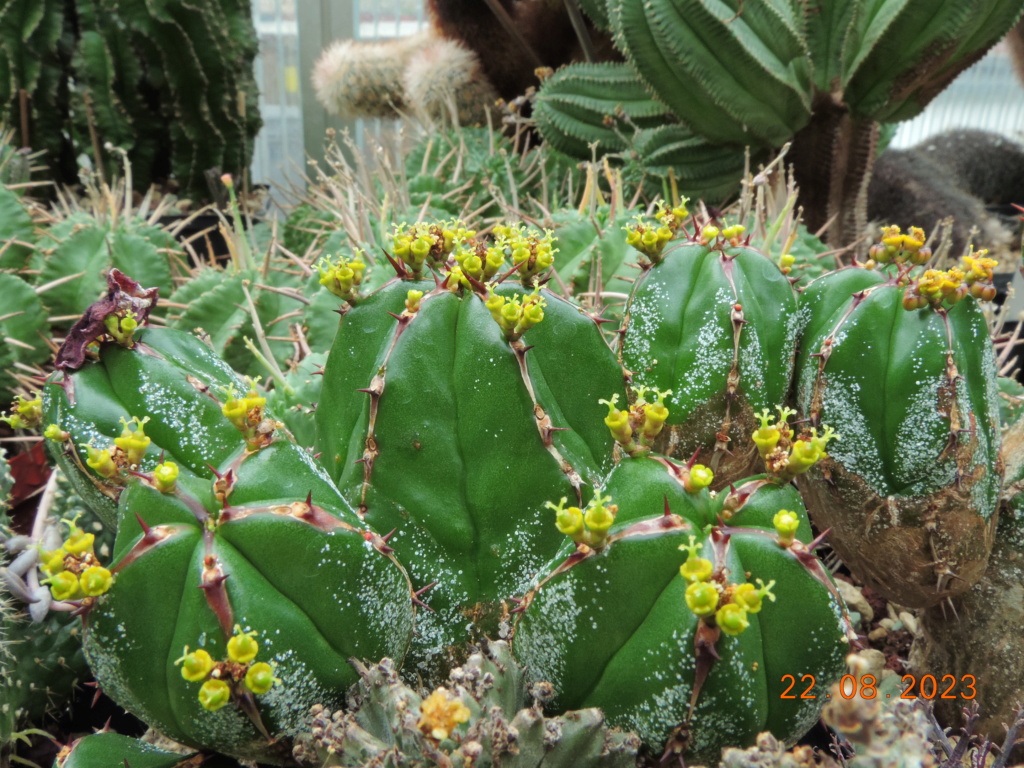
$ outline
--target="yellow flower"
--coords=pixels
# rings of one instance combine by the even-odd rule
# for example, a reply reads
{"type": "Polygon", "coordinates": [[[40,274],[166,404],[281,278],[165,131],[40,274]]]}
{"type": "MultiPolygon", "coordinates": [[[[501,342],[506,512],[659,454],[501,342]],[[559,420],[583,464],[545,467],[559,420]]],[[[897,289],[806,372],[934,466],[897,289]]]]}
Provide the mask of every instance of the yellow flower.
{"type": "Polygon", "coordinates": [[[235,627],[235,635],[228,640],[227,647],[228,656],[233,661],[240,663],[247,663],[253,660],[256,656],[258,652],[259,646],[253,636],[255,632],[243,633],[237,624],[235,627]]]}
{"type": "Polygon", "coordinates": [[[198,697],[201,704],[207,711],[214,711],[218,710],[227,704],[230,699],[230,689],[228,685],[225,681],[217,679],[208,679],[202,686],[199,691],[198,697]]]}
{"type": "Polygon", "coordinates": [[[184,650],[184,655],[175,662],[175,664],[181,664],[181,674],[184,679],[191,682],[198,682],[205,679],[213,669],[214,663],[212,658],[208,652],[202,649],[189,653],[187,645],[184,650]]]}
{"type": "Polygon", "coordinates": [[[736,603],[729,603],[719,608],[715,616],[716,622],[720,629],[727,634],[734,636],[743,632],[749,625],[747,618],[747,611],[740,605],[736,603]]]}
{"type": "Polygon", "coordinates": [[[458,724],[468,722],[471,712],[460,699],[455,697],[443,686],[434,691],[431,695],[422,701],[420,708],[421,716],[417,726],[422,732],[439,741],[446,739],[458,724]]]}

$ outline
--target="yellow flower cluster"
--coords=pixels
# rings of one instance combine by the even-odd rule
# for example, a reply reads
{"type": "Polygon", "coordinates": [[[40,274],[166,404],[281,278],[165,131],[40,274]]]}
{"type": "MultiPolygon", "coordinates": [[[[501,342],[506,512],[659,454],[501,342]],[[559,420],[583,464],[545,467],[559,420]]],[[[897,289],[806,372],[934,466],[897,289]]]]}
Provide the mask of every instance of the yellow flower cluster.
{"type": "MultiPolygon", "coordinates": [[[[114,438],[112,447],[100,449],[95,447],[91,442],[81,445],[87,452],[86,465],[104,479],[112,480],[126,477],[128,471],[135,469],[139,466],[151,442],[151,438],[145,434],[144,426],[149,420],[149,416],[141,420],[134,416],[130,421],[122,417],[121,422],[123,428],[120,436],[114,438]]],[[[46,429],[46,436],[51,439],[62,439],[66,434],[53,424],[46,429]]]]}
{"type": "Polygon", "coordinates": [[[604,420],[614,438],[628,454],[634,456],[649,452],[655,440],[662,430],[670,412],[663,399],[672,394],[671,390],[659,390],[643,386],[634,387],[635,400],[625,411],[617,407],[619,398],[618,392],[609,400],[602,399],[597,402],[607,406],[609,410],[604,420]],[[647,396],[650,392],[654,397],[653,401],[649,401],[647,396]]]}
{"type": "Polygon", "coordinates": [[[7,423],[13,429],[36,429],[42,424],[42,403],[41,398],[36,392],[31,399],[26,399],[22,394],[16,394],[14,402],[9,415],[0,417],[0,421],[7,423]]]}
{"type": "Polygon", "coordinates": [[[520,224],[496,225],[493,229],[494,243],[486,249],[486,257],[487,261],[500,257],[509,261],[513,267],[517,268],[518,275],[523,285],[531,286],[535,285],[537,276],[552,267],[557,250],[554,246],[553,233],[549,230],[539,231],[520,224]]]}
{"type": "Polygon", "coordinates": [[[414,276],[420,276],[425,265],[433,267],[440,267],[446,262],[449,254],[458,243],[470,240],[475,235],[475,231],[466,229],[461,222],[451,221],[431,224],[424,223],[410,224],[396,224],[394,228],[391,251],[392,255],[402,261],[414,276]]]}
{"type": "Polygon", "coordinates": [[[78,515],[71,520],[63,521],[69,526],[69,533],[59,549],[41,552],[40,568],[47,577],[43,583],[48,583],[53,599],[61,601],[81,600],[98,597],[108,591],[113,582],[113,577],[109,570],[100,565],[94,551],[94,534],[86,532],[77,526],[78,515]]]}
{"type": "Polygon", "coordinates": [[[637,216],[634,223],[623,228],[626,233],[626,242],[645,257],[652,263],[659,263],[662,259],[665,246],[672,240],[683,226],[689,214],[686,204],[689,200],[683,197],[679,205],[671,208],[667,207],[661,200],[657,202],[654,216],[656,224],[649,223],[642,214],[637,216]]]}
{"type": "Polygon", "coordinates": [[[926,239],[924,230],[918,227],[911,227],[907,234],[902,234],[900,227],[893,225],[882,227],[882,241],[873,245],[869,250],[869,266],[876,264],[899,264],[920,265],[926,263],[931,257],[932,253],[931,249],[924,246],[926,239]]]}
{"type": "Polygon", "coordinates": [[[680,567],[680,575],[688,584],[685,594],[686,606],[703,621],[732,636],[742,633],[749,625],[748,614],[758,613],[762,608],[765,597],[774,602],[776,597],[770,590],[775,584],[774,580],[765,585],[761,579],[757,579],[758,586],[749,583],[733,584],[725,582],[724,576],[710,560],[699,555],[704,545],[696,543],[696,537],[691,535],[687,545],[680,545],[679,549],[688,552],[688,557],[680,567]]]}
{"type": "Polygon", "coordinates": [[[442,741],[448,738],[457,725],[467,722],[471,714],[469,708],[456,696],[443,687],[439,687],[420,703],[420,718],[417,725],[421,732],[438,741],[442,741]]]}
{"type": "Polygon", "coordinates": [[[512,340],[518,339],[528,330],[544,319],[545,298],[537,290],[526,296],[515,295],[510,300],[496,293],[492,289],[485,305],[490,312],[492,317],[499,326],[507,339],[512,340]]]}
{"type": "Polygon", "coordinates": [[[272,442],[272,435],[277,423],[265,418],[264,410],[266,398],[259,395],[256,389],[257,380],[249,380],[248,392],[240,398],[232,385],[226,392],[227,398],[222,405],[222,413],[244,435],[248,450],[256,451],[272,442]]]}
{"type": "Polygon", "coordinates": [[[258,654],[259,645],[252,632],[244,632],[236,625],[234,634],[227,642],[227,660],[215,662],[207,650],[200,649],[190,652],[187,645],[182,656],[174,662],[181,666],[181,676],[188,682],[204,682],[198,693],[198,698],[202,706],[209,711],[215,711],[226,705],[231,699],[233,692],[241,687],[257,695],[266,694],[279,680],[274,677],[273,667],[265,662],[252,663],[258,654]]]}
{"type": "Polygon", "coordinates": [[[827,457],[826,447],[829,441],[840,438],[831,427],[825,426],[823,433],[819,435],[817,428],[811,427],[796,435],[788,423],[788,418],[796,413],[787,407],[778,406],[778,419],[773,419],[767,408],[757,415],[761,423],[751,436],[766,466],[767,472],[774,480],[788,482],[796,476],[805,472],[818,462],[827,457]]]}
{"type": "Polygon", "coordinates": [[[924,272],[915,283],[906,289],[903,299],[903,307],[909,311],[930,307],[936,308],[942,306],[951,307],[970,294],[977,299],[989,301],[996,297],[996,289],[993,283],[993,273],[997,264],[996,260],[986,257],[987,251],[983,250],[961,258],[961,267],[953,267],[947,270],[930,269],[924,272]]]}
{"type": "Polygon", "coordinates": [[[568,536],[578,545],[582,544],[595,549],[601,548],[607,541],[609,529],[613,524],[619,508],[610,502],[611,497],[604,497],[597,493],[583,510],[574,506],[565,507],[568,498],[562,497],[558,505],[551,502],[546,502],[546,507],[554,511],[556,515],[556,526],[560,532],[568,536]]]}
{"type": "Polygon", "coordinates": [[[360,254],[347,261],[343,256],[334,261],[323,257],[317,265],[320,276],[319,283],[336,296],[347,301],[354,301],[358,296],[358,289],[362,282],[366,266],[360,254]]]}

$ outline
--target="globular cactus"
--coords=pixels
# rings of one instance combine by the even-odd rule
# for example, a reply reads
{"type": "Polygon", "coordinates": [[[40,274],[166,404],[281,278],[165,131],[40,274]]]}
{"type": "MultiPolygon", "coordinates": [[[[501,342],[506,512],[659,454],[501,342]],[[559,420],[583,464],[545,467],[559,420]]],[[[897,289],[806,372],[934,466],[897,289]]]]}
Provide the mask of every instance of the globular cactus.
{"type": "Polygon", "coordinates": [[[132,768],[192,768],[200,763],[207,768],[235,768],[238,762],[218,755],[199,755],[193,752],[181,753],[167,750],[143,741],[107,731],[100,731],[77,739],[59,751],[52,768],[107,768],[112,765],[126,765],[132,768]]]}
{"type": "Polygon", "coordinates": [[[100,685],[116,701],[179,742],[270,762],[286,759],[288,737],[299,730],[311,703],[334,699],[356,679],[347,658],[403,657],[412,631],[413,613],[409,581],[381,538],[356,517],[309,453],[284,437],[259,396],[193,336],[166,329],[142,328],[155,295],[114,271],[108,298],[94,306],[71,331],[44,392],[45,433],[55,458],[118,527],[112,561],[95,563],[82,532],[74,530],[62,547],[42,558],[55,601],[78,606],[86,616],[85,653],[100,685]],[[99,341],[98,359],[86,360],[89,342],[99,341]]]}
{"type": "Polygon", "coordinates": [[[631,227],[626,237],[640,253],[641,272],[634,282],[623,315],[620,357],[634,384],[672,394],[673,408],[656,447],[669,455],[689,458],[696,450],[710,451],[704,460],[715,471],[719,486],[755,472],[761,461],[747,436],[758,426],[758,414],[787,400],[792,375],[798,322],[796,294],[776,264],[753,246],[741,225],[722,227],[687,222],[688,211],[684,205],[671,209],[662,206],[655,221],[642,220],[631,227]]]}
{"type": "MultiPolygon", "coordinates": [[[[523,589],[531,574],[554,554],[561,542],[544,524],[546,500],[566,496],[581,501],[584,484],[594,484],[611,466],[612,441],[601,423],[603,409],[598,400],[624,388],[622,374],[593,317],[536,284],[555,261],[550,237],[518,227],[497,227],[494,243],[480,243],[458,223],[398,227],[392,249],[401,276],[367,297],[351,293],[327,364],[317,413],[317,450],[346,497],[376,530],[396,532],[389,540],[419,589],[435,585],[423,598],[433,610],[419,614],[415,656],[434,665],[469,638],[465,628],[475,623],[494,633],[505,600],[523,589]],[[427,268],[436,270],[437,277],[424,279],[427,268]]],[[[351,270],[339,263],[339,296],[352,286],[351,270]]]]}
{"type": "Polygon", "coordinates": [[[974,297],[993,298],[992,261],[979,254],[966,258],[962,269],[922,270],[930,255],[920,229],[902,235],[897,228],[885,228],[883,242],[871,249],[877,269],[854,267],[835,271],[810,283],[801,295],[802,336],[797,367],[797,405],[812,425],[824,421],[842,435],[829,460],[803,477],[800,485],[816,525],[833,530],[831,540],[837,553],[861,580],[898,604],[924,608],[967,590],[984,572],[991,547],[1002,470],[999,458],[999,417],[994,354],[983,312],[974,297]]]}
{"type": "Polygon", "coordinates": [[[551,687],[544,682],[530,686],[505,641],[490,642],[473,653],[462,666],[452,670],[447,683],[426,696],[406,686],[399,679],[394,663],[387,659],[372,667],[358,665],[360,680],[349,695],[349,710],[332,712],[319,705],[314,708],[313,732],[301,740],[294,753],[302,764],[319,768],[388,764],[410,768],[439,765],[486,768],[512,764],[526,768],[573,766],[580,768],[633,768],[640,743],[634,735],[606,728],[603,715],[596,708],[545,718],[542,709],[551,687]]]}
{"type": "Polygon", "coordinates": [[[613,409],[607,421],[627,456],[621,460],[584,509],[553,503],[558,528],[573,540],[540,574],[522,602],[512,638],[516,656],[537,677],[553,684],[555,708],[601,707],[610,724],[633,731],[656,752],[664,746],[663,761],[683,759],[687,762],[716,761],[723,747],[750,743],[765,729],[791,744],[817,720],[827,686],[841,675],[852,629],[837,591],[813,551],[810,526],[797,490],[788,482],[808,456],[812,462],[824,452],[824,436],[790,429],[784,414],[766,436],[787,456],[769,454],[767,474],[735,482],[728,492],[710,493],[711,471],[693,462],[683,465],[649,453],[651,435],[664,420],[663,403],[637,402],[628,411],[613,409]],[[816,688],[814,697],[792,694],[799,686],[816,688]]]}

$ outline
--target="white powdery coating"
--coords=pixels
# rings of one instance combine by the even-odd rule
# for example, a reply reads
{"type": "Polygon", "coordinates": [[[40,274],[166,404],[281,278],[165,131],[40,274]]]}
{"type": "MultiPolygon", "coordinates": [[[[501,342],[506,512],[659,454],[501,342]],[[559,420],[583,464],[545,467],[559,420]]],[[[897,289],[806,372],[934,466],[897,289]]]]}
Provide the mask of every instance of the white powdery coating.
{"type": "Polygon", "coordinates": [[[200,418],[204,412],[202,395],[197,392],[194,398],[184,400],[175,392],[170,392],[159,382],[153,382],[145,371],[140,371],[138,390],[145,400],[146,412],[153,420],[164,424],[175,432],[180,445],[191,447],[207,462],[214,463],[217,455],[222,455],[237,444],[237,434],[223,428],[222,423],[210,428],[201,423],[200,418]]]}
{"type": "MultiPolygon", "coordinates": [[[[700,404],[718,394],[732,366],[733,358],[731,329],[720,320],[722,306],[730,308],[734,302],[733,294],[723,287],[716,292],[710,308],[703,313],[700,325],[696,332],[696,345],[692,363],[687,370],[679,370],[680,378],[676,383],[676,398],[681,397],[681,391],[685,391],[688,402],[700,404]]],[[[684,334],[690,334],[689,329],[684,329],[684,334]]]]}
{"type": "Polygon", "coordinates": [[[576,639],[579,619],[582,611],[576,600],[576,587],[573,574],[569,573],[553,582],[549,582],[535,598],[528,615],[530,619],[519,624],[515,638],[515,646],[517,657],[527,668],[532,679],[550,682],[558,693],[561,689],[565,663],[564,651],[571,648],[576,639]]]}
{"type": "Polygon", "coordinates": [[[823,402],[823,422],[835,430],[840,438],[829,443],[828,452],[834,459],[850,471],[861,475],[877,493],[888,494],[879,490],[885,483],[885,471],[880,449],[868,426],[865,415],[853,406],[860,389],[860,381],[846,379],[834,373],[827,376],[823,402]]]}
{"type": "MultiPolygon", "coordinates": [[[[271,661],[275,674],[282,682],[275,683],[268,693],[256,697],[260,709],[269,721],[286,734],[293,735],[305,729],[311,706],[319,703],[329,708],[340,703],[345,692],[332,690],[320,684],[316,676],[299,658],[293,649],[284,647],[280,648],[275,647],[272,634],[260,638],[271,661]]],[[[265,651],[261,648],[260,659],[265,651]]]]}
{"type": "Polygon", "coordinates": [[[634,298],[629,308],[629,322],[623,344],[623,356],[629,368],[640,377],[657,362],[651,355],[651,341],[657,331],[664,323],[665,319],[662,311],[668,300],[668,295],[662,285],[645,282],[642,289],[634,298]]]}
{"type": "Polygon", "coordinates": [[[643,741],[654,744],[660,743],[672,729],[685,719],[692,691],[692,682],[696,664],[692,633],[673,632],[672,636],[655,647],[645,651],[645,662],[642,666],[647,670],[657,670],[665,667],[665,659],[676,659],[675,671],[667,677],[663,672],[646,672],[658,680],[665,683],[665,687],[650,700],[623,714],[621,718],[623,727],[636,733],[643,741]]]}
{"type": "Polygon", "coordinates": [[[394,659],[402,659],[407,649],[407,640],[412,630],[412,619],[406,582],[398,568],[390,561],[371,549],[369,559],[359,571],[359,577],[355,587],[355,596],[362,620],[359,625],[366,628],[365,632],[375,646],[379,638],[384,638],[386,645],[384,655],[394,659]]]}
{"type": "MultiPolygon", "coordinates": [[[[753,323],[743,326],[741,334],[741,343],[739,353],[739,369],[741,373],[740,386],[750,399],[751,393],[756,397],[760,391],[764,389],[766,384],[765,375],[768,369],[769,363],[764,353],[759,335],[753,323]]],[[[766,403],[761,407],[770,407],[775,404],[766,403]]],[[[775,365],[783,364],[785,361],[774,361],[775,365]]]]}
{"type": "MultiPolygon", "coordinates": [[[[907,397],[909,408],[907,418],[899,425],[894,443],[894,455],[900,458],[893,470],[893,482],[895,487],[910,495],[927,494],[954,481],[956,468],[952,456],[941,462],[936,461],[948,442],[949,424],[938,412],[938,393],[944,382],[944,375],[932,379],[915,382],[919,388],[907,397]]],[[[959,398],[962,405],[966,405],[968,400],[959,398]]]]}

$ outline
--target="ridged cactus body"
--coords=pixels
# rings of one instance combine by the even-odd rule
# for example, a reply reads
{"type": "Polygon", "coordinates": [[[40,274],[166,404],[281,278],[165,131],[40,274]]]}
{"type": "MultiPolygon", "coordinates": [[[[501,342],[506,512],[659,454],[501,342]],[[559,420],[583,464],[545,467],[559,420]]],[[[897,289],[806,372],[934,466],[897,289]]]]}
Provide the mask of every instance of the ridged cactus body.
{"type": "Polygon", "coordinates": [[[671,455],[686,459],[697,450],[705,451],[701,458],[714,469],[719,485],[752,474],[761,464],[749,436],[757,425],[756,414],[786,401],[792,373],[798,324],[796,296],[788,280],[768,257],[748,245],[734,244],[717,234],[709,238],[701,233],[698,240],[669,245],[654,266],[648,263],[634,284],[624,314],[621,359],[634,384],[672,393],[669,418],[657,446],[671,455]]]}
{"type": "Polygon", "coordinates": [[[58,460],[116,516],[117,538],[104,585],[92,585],[86,572],[47,561],[55,599],[81,602],[87,611],[85,653],[101,686],[116,701],[179,742],[263,761],[285,760],[288,736],[300,729],[311,704],[338,700],[356,677],[348,658],[403,657],[413,628],[410,583],[384,543],[350,509],[308,452],[285,438],[260,398],[193,336],[167,329],[140,329],[128,340],[101,342],[98,361],[73,361],[73,351],[62,354],[63,369],[45,387],[47,435],[58,460]]]}
{"type": "Polygon", "coordinates": [[[824,701],[784,697],[789,681],[785,675],[812,675],[825,686],[841,674],[847,648],[845,615],[827,574],[806,546],[811,530],[795,487],[756,477],[736,483],[733,492],[685,491],[688,469],[660,457],[624,458],[598,493],[619,510],[603,547],[567,549],[538,576],[538,584],[528,595],[512,641],[517,655],[538,679],[549,680],[555,688],[554,707],[601,707],[611,724],[634,731],[652,747],[685,754],[687,762],[716,760],[723,746],[749,743],[765,729],[793,742],[813,724],[824,701]],[[786,511],[785,537],[774,521],[786,511]]]}
{"type": "Polygon", "coordinates": [[[438,582],[423,598],[434,612],[419,615],[416,645],[427,656],[467,640],[466,625],[492,614],[488,623],[494,631],[501,601],[521,592],[529,578],[560,546],[558,534],[546,525],[545,501],[562,496],[579,497],[583,483],[592,483],[611,467],[612,442],[600,419],[604,409],[597,401],[624,386],[621,371],[592,318],[570,303],[543,290],[534,295],[520,285],[494,285],[484,290],[500,299],[544,302],[543,319],[513,341],[506,337],[482,297],[470,286],[453,292],[430,281],[398,279],[346,309],[325,370],[321,399],[317,411],[318,449],[345,496],[378,531],[397,530],[389,540],[418,588],[438,582]]]}
{"type": "MultiPolygon", "coordinates": [[[[829,540],[854,573],[890,599],[907,606],[925,607],[969,588],[983,573],[991,546],[1001,471],[999,460],[999,420],[994,355],[984,315],[971,295],[950,306],[941,304],[904,308],[928,292],[928,273],[918,279],[903,266],[900,272],[854,268],[836,271],[811,282],[800,297],[804,325],[798,364],[798,408],[811,422],[826,421],[841,437],[830,450],[831,460],[812,470],[801,484],[817,524],[834,532],[829,540]]],[[[941,273],[949,286],[963,277],[941,273]]]]}

